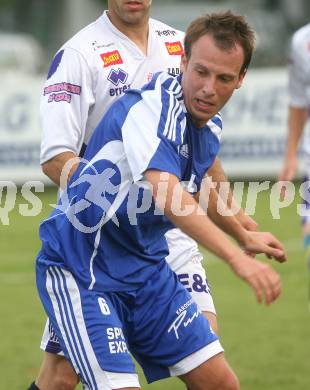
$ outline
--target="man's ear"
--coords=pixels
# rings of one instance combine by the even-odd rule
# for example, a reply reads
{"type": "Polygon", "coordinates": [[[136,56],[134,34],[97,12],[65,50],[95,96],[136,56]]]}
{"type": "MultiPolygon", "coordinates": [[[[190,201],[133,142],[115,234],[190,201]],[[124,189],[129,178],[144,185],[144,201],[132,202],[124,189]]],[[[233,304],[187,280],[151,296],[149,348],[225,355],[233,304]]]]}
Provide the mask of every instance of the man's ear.
{"type": "Polygon", "coordinates": [[[244,70],[244,71],[240,73],[238,83],[236,87],[236,89],[239,89],[242,85],[244,79],[247,72],[247,69],[244,70]]]}
{"type": "Polygon", "coordinates": [[[181,71],[182,74],[184,70],[186,70],[188,63],[188,62],[187,58],[185,54],[182,54],[181,59],[180,67],[181,71]]]}

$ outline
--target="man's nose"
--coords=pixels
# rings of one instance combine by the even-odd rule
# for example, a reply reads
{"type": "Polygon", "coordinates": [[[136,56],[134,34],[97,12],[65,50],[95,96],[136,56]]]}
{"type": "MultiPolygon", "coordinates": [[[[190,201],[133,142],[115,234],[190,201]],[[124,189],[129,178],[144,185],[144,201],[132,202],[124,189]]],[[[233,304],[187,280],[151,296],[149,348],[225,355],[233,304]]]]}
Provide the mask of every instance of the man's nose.
{"type": "Polygon", "coordinates": [[[215,93],[215,79],[212,77],[207,77],[205,81],[203,87],[203,93],[208,96],[216,94],[215,93]]]}

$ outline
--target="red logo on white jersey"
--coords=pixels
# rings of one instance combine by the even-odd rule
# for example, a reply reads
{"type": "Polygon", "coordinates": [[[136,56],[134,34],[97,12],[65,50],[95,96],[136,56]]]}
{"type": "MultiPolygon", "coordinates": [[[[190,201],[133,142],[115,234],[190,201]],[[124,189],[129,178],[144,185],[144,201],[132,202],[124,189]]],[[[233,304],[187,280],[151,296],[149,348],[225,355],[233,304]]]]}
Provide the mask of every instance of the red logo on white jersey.
{"type": "Polygon", "coordinates": [[[100,55],[104,63],[104,67],[106,67],[118,64],[122,64],[123,62],[123,61],[118,50],[114,50],[114,51],[101,54],[100,55]]]}
{"type": "Polygon", "coordinates": [[[181,42],[179,41],[175,42],[165,42],[166,47],[169,54],[170,55],[182,55],[183,53],[183,47],[181,42]]]}

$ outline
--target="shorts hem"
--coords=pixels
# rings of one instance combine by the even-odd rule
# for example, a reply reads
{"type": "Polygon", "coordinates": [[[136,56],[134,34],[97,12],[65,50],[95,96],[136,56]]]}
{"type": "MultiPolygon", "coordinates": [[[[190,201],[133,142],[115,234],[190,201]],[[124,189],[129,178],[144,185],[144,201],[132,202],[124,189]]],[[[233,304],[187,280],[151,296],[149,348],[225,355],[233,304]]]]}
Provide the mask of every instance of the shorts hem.
{"type": "Polygon", "coordinates": [[[216,310],[214,305],[212,306],[211,304],[207,305],[203,304],[200,299],[195,299],[195,295],[192,294],[193,298],[195,301],[197,305],[202,312],[208,312],[214,314],[216,317],[217,315],[216,310]]]}
{"type": "MultiPolygon", "coordinates": [[[[111,389],[120,389],[128,387],[141,387],[139,382],[138,375],[135,373],[122,373],[118,372],[104,371],[105,375],[106,375],[108,383],[111,389]],[[119,377],[122,376],[122,378],[119,377]]],[[[97,383],[99,389],[100,388],[105,389],[107,384],[107,381],[102,381],[104,382],[97,383]]]]}
{"type": "Polygon", "coordinates": [[[220,340],[216,340],[209,344],[184,358],[180,361],[174,365],[169,367],[169,371],[171,376],[178,376],[183,375],[191,371],[199,366],[214,356],[220,353],[224,352],[224,350],[219,341],[220,340]]]}
{"type": "Polygon", "coordinates": [[[56,347],[55,348],[51,347],[46,346],[48,345],[42,344],[40,345],[40,349],[44,352],[50,353],[61,356],[64,356],[64,354],[62,350],[56,347]]]}

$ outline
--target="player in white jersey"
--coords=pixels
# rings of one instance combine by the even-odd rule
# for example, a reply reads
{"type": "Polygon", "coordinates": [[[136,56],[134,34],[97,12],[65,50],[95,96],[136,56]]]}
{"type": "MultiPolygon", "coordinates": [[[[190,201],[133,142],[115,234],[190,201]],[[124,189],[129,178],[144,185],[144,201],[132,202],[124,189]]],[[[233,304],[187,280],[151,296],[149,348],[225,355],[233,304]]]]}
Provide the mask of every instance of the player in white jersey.
{"type": "MultiPolygon", "coordinates": [[[[310,24],[307,24],[295,32],[292,38],[291,43],[289,59],[289,96],[288,119],[288,134],[285,158],[282,170],[279,176],[279,181],[290,181],[294,180],[296,174],[298,163],[297,159],[298,155],[298,147],[310,113],[310,24]]],[[[309,210],[310,206],[309,184],[310,176],[310,140],[309,133],[305,135],[303,148],[305,159],[305,172],[303,197],[306,210],[309,210]]],[[[310,222],[309,211],[302,218],[304,242],[308,265],[309,273],[310,271],[310,222]]],[[[309,286],[309,303],[310,301],[310,284],[309,286]]]]}
{"type": "MultiPolygon", "coordinates": [[[[152,19],[148,19],[149,1],[130,2],[126,1],[109,1],[109,15],[107,11],[96,21],[82,30],[65,44],[56,55],[50,68],[41,105],[41,113],[43,133],[41,156],[41,162],[45,173],[58,184],[62,168],[67,160],[77,155],[82,155],[89,138],[102,115],[115,100],[124,94],[127,89],[143,85],[157,70],[164,70],[174,75],[180,74],[180,57],[183,52],[183,33],[152,19]]],[[[217,329],[214,304],[206,280],[205,272],[201,264],[202,256],[195,241],[176,228],[167,233],[170,250],[167,260],[179,275],[181,281],[192,294],[202,310],[207,313],[214,329],[217,329]]],[[[47,324],[41,346],[46,352],[46,360],[37,382],[38,386],[53,388],[53,382],[65,376],[60,374],[60,368],[50,369],[45,367],[51,366],[50,361],[65,361],[61,358],[53,355],[60,352],[58,341],[51,328],[47,324]]],[[[256,227],[255,222],[240,213],[239,218],[250,230],[256,227]]],[[[69,376],[70,367],[64,370],[69,376]]],[[[219,173],[212,174],[220,180],[219,173]]],[[[66,381],[76,383],[75,379],[66,381]]]]}

